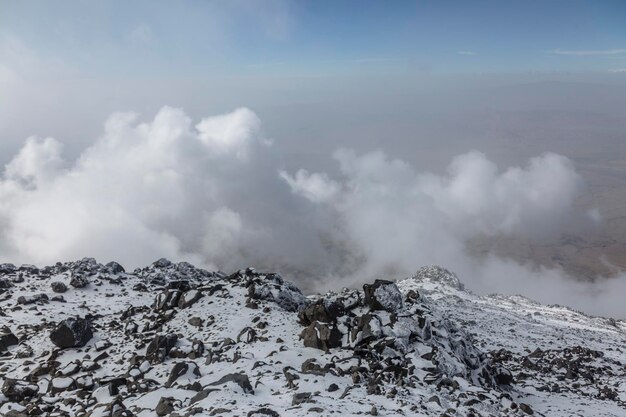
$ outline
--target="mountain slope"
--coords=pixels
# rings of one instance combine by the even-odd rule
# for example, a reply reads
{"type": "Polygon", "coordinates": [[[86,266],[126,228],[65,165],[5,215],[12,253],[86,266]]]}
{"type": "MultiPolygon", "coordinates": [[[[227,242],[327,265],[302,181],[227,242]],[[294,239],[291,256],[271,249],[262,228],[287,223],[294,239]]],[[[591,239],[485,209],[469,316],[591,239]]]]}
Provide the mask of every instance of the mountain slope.
{"type": "Polygon", "coordinates": [[[396,282],[377,281],[359,290],[305,297],[296,287],[275,274],[261,274],[249,268],[229,276],[163,260],[128,274],[116,263],[101,265],[90,258],[40,269],[30,266],[0,265],[0,384],[0,415],[98,416],[211,415],[239,416],[370,415],[408,416],[591,415],[617,416],[626,413],[624,322],[591,317],[560,307],[546,307],[520,297],[480,297],[464,291],[456,276],[439,267],[422,268],[414,277],[396,282]]]}

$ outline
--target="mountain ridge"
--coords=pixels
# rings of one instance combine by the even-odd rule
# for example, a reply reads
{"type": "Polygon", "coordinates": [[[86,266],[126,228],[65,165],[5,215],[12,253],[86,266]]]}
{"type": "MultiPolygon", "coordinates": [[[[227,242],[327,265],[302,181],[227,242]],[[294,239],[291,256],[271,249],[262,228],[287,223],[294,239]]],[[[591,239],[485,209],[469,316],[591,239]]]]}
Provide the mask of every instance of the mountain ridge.
{"type": "Polygon", "coordinates": [[[229,275],[163,259],[128,273],[117,263],[100,264],[91,258],[44,267],[0,265],[0,414],[15,417],[34,415],[96,417],[223,415],[255,416],[346,415],[432,416],[623,415],[626,411],[626,355],[623,351],[626,327],[624,321],[588,316],[561,306],[543,306],[520,296],[479,296],[466,291],[456,275],[438,266],[423,267],[412,277],[396,281],[375,280],[362,288],[308,296],[276,273],[260,273],[249,267],[229,275]]]}

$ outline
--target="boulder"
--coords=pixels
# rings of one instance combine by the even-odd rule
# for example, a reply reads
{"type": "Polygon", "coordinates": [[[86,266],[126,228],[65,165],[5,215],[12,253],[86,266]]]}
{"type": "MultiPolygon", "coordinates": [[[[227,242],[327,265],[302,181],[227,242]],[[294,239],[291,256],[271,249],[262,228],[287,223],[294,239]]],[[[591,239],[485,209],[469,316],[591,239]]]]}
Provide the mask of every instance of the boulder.
{"type": "Polygon", "coordinates": [[[199,300],[202,296],[202,292],[195,290],[190,290],[185,292],[181,295],[178,303],[178,307],[182,309],[189,307],[199,300]]]}
{"type": "Polygon", "coordinates": [[[179,362],[174,364],[167,381],[165,387],[169,388],[173,385],[175,381],[184,376],[188,379],[200,377],[201,376],[199,368],[195,362],[179,362]]]}
{"type": "Polygon", "coordinates": [[[105,267],[108,272],[112,274],[117,274],[124,273],[125,269],[118,263],[113,261],[106,264],[105,267]]]}
{"type": "Polygon", "coordinates": [[[170,397],[161,397],[155,409],[155,413],[159,416],[167,416],[174,412],[174,398],[170,397]]]}
{"type": "Polygon", "coordinates": [[[337,348],[342,346],[342,333],[334,326],[319,322],[315,322],[311,324],[301,332],[300,336],[303,340],[304,346],[323,350],[327,351],[332,348],[337,348]]]}
{"type": "Polygon", "coordinates": [[[75,274],[74,273],[70,281],[70,285],[75,288],[82,288],[86,287],[89,283],[88,279],[83,275],[75,274]]]}
{"type": "Polygon", "coordinates": [[[176,334],[171,333],[164,335],[156,335],[149,344],[146,349],[146,359],[153,363],[157,363],[162,362],[167,356],[174,346],[176,345],[178,338],[176,334]]]}
{"type": "Polygon", "coordinates": [[[93,337],[93,332],[90,320],[83,318],[68,318],[59,323],[52,331],[50,335],[50,338],[53,343],[60,348],[79,347],[85,346],[89,340],[93,337]]]}
{"type": "Polygon", "coordinates": [[[7,328],[3,328],[0,332],[0,353],[7,351],[10,346],[18,345],[18,338],[7,328]]]}
{"type": "Polygon", "coordinates": [[[377,279],[373,284],[366,284],[363,286],[364,294],[364,303],[373,310],[385,310],[390,312],[394,312],[401,308],[403,304],[402,299],[402,295],[395,283],[390,281],[377,279]]]}
{"type": "Polygon", "coordinates": [[[47,302],[49,299],[47,295],[43,293],[39,294],[37,294],[25,296],[21,296],[17,298],[17,303],[21,305],[26,305],[33,304],[39,302],[47,302]]]}
{"type": "Polygon", "coordinates": [[[67,287],[64,283],[59,281],[54,281],[56,282],[51,283],[51,287],[54,293],[64,293],[67,291],[67,287]]]}
{"type": "Polygon", "coordinates": [[[244,392],[250,394],[254,394],[254,391],[247,375],[245,374],[238,374],[234,373],[232,374],[228,374],[219,379],[219,380],[212,383],[208,384],[210,386],[214,386],[223,385],[229,382],[234,382],[242,388],[244,392]]]}
{"type": "Polygon", "coordinates": [[[4,382],[2,388],[2,394],[10,400],[16,402],[20,402],[37,394],[39,389],[37,385],[31,384],[25,381],[16,380],[16,379],[7,378],[4,382]]]}

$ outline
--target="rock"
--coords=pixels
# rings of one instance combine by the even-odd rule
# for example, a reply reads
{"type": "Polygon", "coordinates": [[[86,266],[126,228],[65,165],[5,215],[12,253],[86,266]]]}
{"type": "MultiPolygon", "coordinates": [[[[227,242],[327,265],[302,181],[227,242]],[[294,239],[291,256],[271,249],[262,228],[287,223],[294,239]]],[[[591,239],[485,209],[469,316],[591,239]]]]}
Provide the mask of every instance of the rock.
{"type": "Polygon", "coordinates": [[[188,320],[188,322],[189,324],[195,327],[199,327],[203,326],[204,321],[201,318],[197,317],[193,317],[188,320]]]}
{"type": "Polygon", "coordinates": [[[27,382],[9,378],[4,381],[2,388],[2,394],[6,397],[11,401],[20,402],[37,394],[39,389],[37,385],[27,383],[27,382]]]}
{"type": "Polygon", "coordinates": [[[49,299],[47,295],[43,293],[39,294],[38,294],[27,296],[22,296],[18,297],[17,302],[18,304],[23,305],[27,305],[39,302],[47,302],[49,299]]]}
{"type": "Polygon", "coordinates": [[[378,279],[372,284],[365,284],[363,287],[365,304],[373,310],[385,310],[390,312],[394,312],[401,308],[403,304],[402,299],[402,295],[394,282],[378,279]]]}
{"type": "Polygon", "coordinates": [[[314,303],[308,305],[301,310],[298,314],[300,324],[307,326],[316,321],[328,323],[335,323],[339,317],[346,313],[343,308],[339,303],[333,302],[326,302],[322,298],[314,303]]]}
{"type": "Polygon", "coordinates": [[[204,389],[200,391],[190,399],[190,404],[194,404],[195,403],[203,400],[208,397],[209,394],[216,391],[219,391],[219,389],[204,389]]]}
{"type": "Polygon", "coordinates": [[[167,381],[164,387],[170,388],[176,380],[180,378],[185,375],[189,377],[200,377],[201,375],[200,371],[198,367],[195,362],[179,362],[174,364],[167,381]]]}
{"type": "Polygon", "coordinates": [[[183,293],[180,298],[178,303],[178,307],[182,309],[189,307],[199,300],[202,296],[202,292],[195,290],[190,290],[183,293]]]}
{"type": "Polygon", "coordinates": [[[74,379],[69,377],[56,377],[51,380],[50,385],[50,394],[56,394],[65,391],[70,391],[76,389],[76,383],[74,379]]]}
{"type": "Polygon", "coordinates": [[[520,403],[519,405],[519,409],[525,413],[529,415],[533,415],[534,413],[533,409],[527,404],[523,403],[520,403]]]}
{"type": "Polygon", "coordinates": [[[324,368],[317,364],[315,358],[311,358],[304,361],[301,366],[301,372],[305,374],[311,374],[320,376],[324,376],[328,371],[328,369],[324,368]]]}
{"type": "Polygon", "coordinates": [[[71,279],[70,281],[70,285],[75,288],[82,288],[86,287],[89,283],[88,279],[83,275],[75,274],[73,274],[71,279]]]}
{"type": "Polygon", "coordinates": [[[166,268],[172,265],[172,262],[165,258],[160,258],[152,264],[155,268],[166,268]]]}
{"type": "Polygon", "coordinates": [[[306,297],[302,293],[293,283],[284,281],[280,275],[276,274],[268,274],[262,279],[257,279],[249,286],[248,295],[252,299],[273,301],[286,311],[299,311],[307,305],[306,297]]]}
{"type": "Polygon", "coordinates": [[[68,318],[59,323],[52,331],[50,334],[50,338],[53,343],[60,348],[81,347],[86,345],[93,336],[93,332],[91,323],[88,319],[82,318],[68,318]]]}
{"type": "Polygon", "coordinates": [[[276,417],[280,417],[280,414],[273,410],[264,407],[256,410],[251,411],[247,413],[247,417],[264,416],[276,417]]]}
{"type": "Polygon", "coordinates": [[[161,417],[170,415],[174,410],[174,398],[170,397],[161,397],[155,409],[156,414],[161,417]]]}
{"type": "Polygon", "coordinates": [[[303,403],[312,402],[311,397],[312,399],[312,394],[309,392],[301,392],[293,395],[292,402],[293,406],[302,404],[303,403]]]}
{"type": "Polygon", "coordinates": [[[304,346],[323,350],[327,351],[333,348],[337,348],[342,346],[342,333],[334,326],[330,326],[324,323],[316,322],[311,324],[301,332],[300,336],[303,340],[304,346]]]}
{"type": "Polygon", "coordinates": [[[125,272],[125,269],[118,263],[113,261],[106,264],[105,267],[109,273],[114,274],[120,274],[125,272]]]}
{"type": "Polygon", "coordinates": [[[247,375],[243,374],[228,374],[219,379],[219,380],[207,385],[212,386],[223,385],[229,382],[234,382],[238,385],[243,389],[245,393],[250,394],[254,394],[254,391],[247,375]]]}
{"type": "Polygon", "coordinates": [[[426,266],[421,268],[411,278],[418,281],[442,284],[458,290],[463,290],[464,286],[463,285],[455,274],[440,266],[426,266]]]}
{"type": "Polygon", "coordinates": [[[51,287],[54,293],[64,293],[67,291],[67,287],[64,283],[59,281],[56,281],[51,283],[51,287]]]}
{"type": "Polygon", "coordinates": [[[507,369],[500,366],[496,368],[494,372],[494,376],[495,380],[498,385],[512,385],[514,381],[514,378],[511,372],[507,369]]]}
{"type": "Polygon", "coordinates": [[[334,392],[338,390],[339,390],[339,388],[337,384],[333,383],[332,384],[331,383],[327,389],[328,392],[334,392]]]}
{"type": "Polygon", "coordinates": [[[1,264],[0,265],[0,274],[11,274],[16,272],[17,271],[17,267],[13,264],[9,263],[3,263],[1,264]]]}
{"type": "Polygon", "coordinates": [[[19,341],[15,335],[7,328],[3,328],[0,334],[0,353],[7,351],[10,346],[17,345],[19,341]]]}
{"type": "Polygon", "coordinates": [[[155,336],[146,349],[146,359],[153,363],[163,362],[173,347],[176,345],[178,338],[176,334],[171,333],[164,335],[159,335],[155,336]]]}

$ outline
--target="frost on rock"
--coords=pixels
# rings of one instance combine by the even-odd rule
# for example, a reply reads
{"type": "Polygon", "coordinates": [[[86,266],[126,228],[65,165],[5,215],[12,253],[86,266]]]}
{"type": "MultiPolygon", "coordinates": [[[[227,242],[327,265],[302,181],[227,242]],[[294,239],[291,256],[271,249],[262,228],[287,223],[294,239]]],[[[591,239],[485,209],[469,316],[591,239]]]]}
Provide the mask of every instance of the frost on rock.
{"type": "Polygon", "coordinates": [[[413,275],[412,279],[424,283],[430,283],[444,285],[457,290],[464,290],[464,286],[455,274],[442,267],[432,265],[434,266],[425,266],[421,268],[413,275]]]}
{"type": "Polygon", "coordinates": [[[280,275],[274,273],[266,274],[262,274],[256,273],[253,269],[249,268],[244,272],[240,271],[236,275],[247,279],[249,289],[248,294],[251,299],[273,301],[286,311],[295,312],[304,308],[307,304],[307,300],[298,287],[290,282],[284,281],[280,275]]]}

